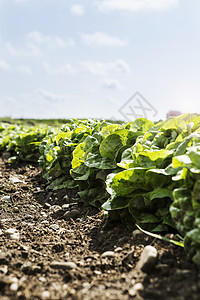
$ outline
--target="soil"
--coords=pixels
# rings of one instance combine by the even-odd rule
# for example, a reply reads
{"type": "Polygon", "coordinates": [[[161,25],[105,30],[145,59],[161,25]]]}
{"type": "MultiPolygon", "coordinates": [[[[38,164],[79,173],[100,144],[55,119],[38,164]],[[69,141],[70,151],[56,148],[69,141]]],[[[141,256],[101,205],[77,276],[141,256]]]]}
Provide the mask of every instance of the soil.
{"type": "Polygon", "coordinates": [[[200,299],[200,273],[198,268],[191,262],[187,260],[184,249],[151,237],[140,232],[135,228],[128,228],[123,224],[111,222],[100,210],[88,206],[78,207],[76,200],[76,195],[75,191],[62,190],[54,192],[48,190],[42,177],[42,172],[38,165],[24,163],[12,165],[0,160],[0,300],[16,299],[20,300],[31,299],[78,299],[82,300],[99,299],[111,299],[115,300],[138,299],[200,299]],[[157,258],[145,269],[141,268],[141,255],[148,244],[157,250],[157,258]]]}

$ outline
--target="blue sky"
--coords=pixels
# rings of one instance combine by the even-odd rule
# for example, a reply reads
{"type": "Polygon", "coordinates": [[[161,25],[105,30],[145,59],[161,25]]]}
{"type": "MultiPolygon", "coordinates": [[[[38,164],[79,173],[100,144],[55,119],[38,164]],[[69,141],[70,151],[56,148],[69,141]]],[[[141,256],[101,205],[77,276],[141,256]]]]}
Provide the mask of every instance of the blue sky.
{"type": "Polygon", "coordinates": [[[66,0],[0,0],[0,117],[4,116],[32,118],[106,118],[121,119],[134,118],[143,113],[138,107],[141,103],[148,108],[146,112],[149,119],[156,119],[165,118],[168,110],[177,110],[183,112],[200,112],[200,0],[82,0],[78,1],[66,0]],[[145,100],[133,98],[130,102],[126,103],[137,91],[143,96],[145,100]],[[131,106],[136,115],[127,113],[131,106]],[[121,110],[126,105],[126,111],[122,115],[121,110]]]}

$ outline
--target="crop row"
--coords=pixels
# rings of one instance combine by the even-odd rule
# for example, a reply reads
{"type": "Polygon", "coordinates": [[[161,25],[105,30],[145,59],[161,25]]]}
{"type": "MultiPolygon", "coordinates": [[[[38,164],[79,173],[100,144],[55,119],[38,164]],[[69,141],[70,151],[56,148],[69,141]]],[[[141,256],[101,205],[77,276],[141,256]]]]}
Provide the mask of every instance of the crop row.
{"type": "Polygon", "coordinates": [[[101,206],[113,218],[137,224],[143,229],[153,232],[167,231],[172,228],[178,231],[184,238],[184,246],[189,256],[196,264],[200,265],[200,116],[195,114],[187,114],[156,123],[142,118],[126,124],[112,124],[108,122],[88,119],[84,120],[73,119],[67,124],[55,128],[44,125],[35,126],[0,124],[0,151],[11,153],[10,163],[15,160],[38,161],[43,170],[49,188],[54,190],[64,188],[78,188],[79,202],[87,202],[95,206],[101,206]]]}

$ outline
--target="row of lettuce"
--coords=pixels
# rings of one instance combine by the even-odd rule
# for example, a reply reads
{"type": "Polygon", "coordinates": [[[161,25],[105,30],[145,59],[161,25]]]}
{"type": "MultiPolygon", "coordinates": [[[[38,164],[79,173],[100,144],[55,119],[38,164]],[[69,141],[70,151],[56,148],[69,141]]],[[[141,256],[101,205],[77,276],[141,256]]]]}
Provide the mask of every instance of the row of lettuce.
{"type": "Polygon", "coordinates": [[[119,218],[137,224],[142,228],[153,232],[167,231],[171,228],[178,230],[184,238],[184,245],[189,257],[200,266],[200,116],[196,114],[186,114],[175,118],[171,118],[163,122],[154,123],[142,118],[126,124],[112,124],[108,122],[96,120],[78,120],[74,119],[66,125],[55,128],[44,125],[31,126],[3,124],[0,125],[0,152],[7,151],[12,154],[10,161],[18,160],[25,161],[39,161],[50,189],[74,188],[78,189],[79,203],[87,202],[95,206],[100,206],[114,218],[119,218]]]}

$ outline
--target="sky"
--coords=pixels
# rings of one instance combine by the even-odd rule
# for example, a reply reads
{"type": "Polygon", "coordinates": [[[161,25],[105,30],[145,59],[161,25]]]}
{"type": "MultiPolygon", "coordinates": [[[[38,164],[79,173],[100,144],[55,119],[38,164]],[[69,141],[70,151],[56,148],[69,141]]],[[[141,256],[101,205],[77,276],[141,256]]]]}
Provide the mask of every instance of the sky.
{"type": "Polygon", "coordinates": [[[200,113],[200,0],[81,0],[77,1],[67,0],[0,0],[0,117],[25,118],[95,118],[131,121],[139,117],[146,117],[152,120],[166,119],[167,113],[171,110],[194,113],[200,113]]]}

